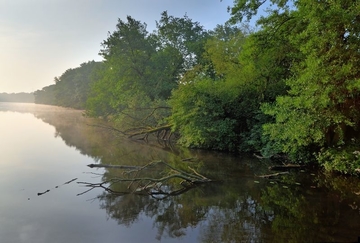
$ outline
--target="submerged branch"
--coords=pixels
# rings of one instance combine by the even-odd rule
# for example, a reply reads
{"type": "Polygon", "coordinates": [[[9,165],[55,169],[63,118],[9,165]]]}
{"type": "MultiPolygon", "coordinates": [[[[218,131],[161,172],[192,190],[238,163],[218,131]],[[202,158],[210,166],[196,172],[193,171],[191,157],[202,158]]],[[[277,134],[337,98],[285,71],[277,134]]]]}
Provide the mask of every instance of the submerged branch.
{"type": "Polygon", "coordinates": [[[120,165],[114,165],[98,164],[90,164],[86,166],[89,166],[87,167],[94,168],[104,168],[121,169],[137,169],[142,168],[138,166],[134,166],[120,165]]]}
{"type": "Polygon", "coordinates": [[[285,172],[280,172],[272,174],[263,175],[257,176],[257,177],[269,179],[276,177],[280,175],[288,174],[289,172],[287,171],[285,172]]]}
{"type": "Polygon", "coordinates": [[[271,166],[270,165],[269,170],[280,170],[280,171],[282,170],[297,169],[305,167],[303,165],[293,164],[287,164],[285,165],[277,165],[271,166]]]}
{"type": "Polygon", "coordinates": [[[117,177],[98,183],[78,182],[78,183],[90,188],[82,193],[77,195],[82,195],[96,188],[101,188],[110,193],[121,195],[130,194],[149,195],[158,199],[163,199],[170,196],[179,195],[201,184],[212,182],[214,181],[202,175],[194,169],[190,167],[188,167],[191,172],[187,172],[176,168],[168,163],[161,161],[156,161],[147,164],[141,167],[139,166],[117,165],[98,165],[94,164],[88,165],[90,168],[99,167],[108,168],[125,169],[123,176],[127,175],[130,177],[117,177]],[[157,166],[162,166],[161,177],[143,176],[139,176],[139,173],[157,166]],[[127,190],[118,190],[114,189],[115,185],[125,182],[127,190]],[[163,173],[167,171],[167,175],[163,173]]]}

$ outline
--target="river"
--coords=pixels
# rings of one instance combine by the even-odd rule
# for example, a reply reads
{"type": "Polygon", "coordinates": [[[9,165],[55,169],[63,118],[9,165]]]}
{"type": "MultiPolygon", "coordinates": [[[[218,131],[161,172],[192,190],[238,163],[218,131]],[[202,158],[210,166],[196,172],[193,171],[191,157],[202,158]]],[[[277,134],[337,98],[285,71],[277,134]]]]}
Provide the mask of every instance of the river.
{"type": "MultiPolygon", "coordinates": [[[[256,176],[272,173],[267,169],[271,161],[263,161],[248,155],[233,155],[180,148],[170,144],[155,142],[146,143],[121,137],[118,133],[99,127],[100,121],[84,117],[80,111],[43,105],[12,103],[0,103],[0,167],[0,241],[8,243],[55,243],[142,242],[329,242],[356,242],[360,234],[360,178],[336,175],[313,169],[296,170],[273,179],[260,178],[256,176]],[[147,196],[130,193],[113,194],[100,187],[86,187],[87,182],[98,186],[101,182],[130,175],[119,169],[89,168],[88,164],[143,166],[157,160],[165,161],[172,166],[191,173],[195,171],[215,181],[197,186],[178,195],[163,197],[147,196]]],[[[109,186],[110,190],[127,191],[129,184],[118,182],[109,186]]],[[[167,189],[173,188],[174,184],[165,185],[167,189]]],[[[153,171],[148,175],[156,176],[153,171]]]]}

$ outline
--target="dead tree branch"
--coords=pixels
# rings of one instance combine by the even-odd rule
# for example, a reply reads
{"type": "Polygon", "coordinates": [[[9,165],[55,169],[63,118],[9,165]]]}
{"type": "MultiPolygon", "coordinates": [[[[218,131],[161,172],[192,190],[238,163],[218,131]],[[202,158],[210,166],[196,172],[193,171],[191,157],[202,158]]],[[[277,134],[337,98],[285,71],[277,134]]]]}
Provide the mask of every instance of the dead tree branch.
{"type": "Polygon", "coordinates": [[[125,130],[124,131],[108,125],[94,124],[88,124],[86,125],[105,129],[117,132],[129,138],[131,138],[143,135],[143,137],[139,139],[142,140],[147,140],[148,136],[151,134],[155,134],[155,135],[158,139],[165,140],[170,140],[170,139],[172,135],[171,129],[172,125],[170,124],[165,125],[157,127],[137,127],[125,130]]]}
{"type": "Polygon", "coordinates": [[[104,168],[121,169],[137,169],[142,168],[138,166],[134,166],[118,165],[112,165],[96,164],[90,164],[86,166],[89,166],[87,167],[94,168],[104,168]]]}
{"type": "Polygon", "coordinates": [[[281,171],[293,169],[297,169],[305,167],[303,165],[295,164],[287,164],[285,165],[277,165],[271,166],[270,165],[269,170],[276,170],[281,171]]]}
{"type": "Polygon", "coordinates": [[[89,188],[89,189],[82,193],[77,195],[82,195],[91,190],[97,188],[101,188],[110,193],[122,195],[129,194],[149,195],[158,199],[163,199],[167,197],[181,194],[201,184],[212,182],[214,181],[202,175],[194,169],[189,167],[190,172],[183,171],[163,161],[155,161],[141,167],[122,165],[116,166],[108,165],[94,166],[92,164],[91,168],[98,167],[111,168],[124,169],[123,177],[116,177],[99,183],[77,182],[81,184],[89,188]],[[161,167],[162,169],[159,177],[154,176],[150,176],[146,173],[149,169],[158,168],[161,167]],[[121,183],[126,185],[127,190],[115,190],[114,186],[121,183]],[[140,172],[144,172],[146,175],[139,176],[140,172]]]}
{"type": "Polygon", "coordinates": [[[287,171],[286,172],[282,172],[271,174],[257,176],[257,177],[269,179],[282,175],[290,173],[287,171]]]}
{"type": "Polygon", "coordinates": [[[142,122],[146,122],[146,120],[147,120],[152,116],[153,116],[155,112],[159,109],[171,109],[171,107],[170,107],[158,106],[160,107],[150,108],[142,108],[144,109],[148,109],[152,110],[142,121],[142,122]]]}
{"type": "MultiPolygon", "coordinates": [[[[139,131],[134,132],[128,135],[129,138],[131,138],[135,136],[147,134],[147,135],[152,134],[158,133],[162,131],[169,130],[171,129],[172,125],[168,124],[168,125],[161,126],[159,127],[143,129],[144,128],[140,128],[139,131]]],[[[132,130],[134,130],[133,128],[132,130]]]]}

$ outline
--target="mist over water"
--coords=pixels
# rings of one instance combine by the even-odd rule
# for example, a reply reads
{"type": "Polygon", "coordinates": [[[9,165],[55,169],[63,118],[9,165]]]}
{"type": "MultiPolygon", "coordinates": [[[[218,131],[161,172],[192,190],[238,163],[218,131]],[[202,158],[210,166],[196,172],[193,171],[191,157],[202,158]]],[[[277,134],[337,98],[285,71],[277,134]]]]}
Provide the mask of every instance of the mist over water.
{"type": "Polygon", "coordinates": [[[0,103],[0,164],[0,190],[2,194],[0,204],[0,242],[25,242],[29,243],[56,242],[237,242],[263,242],[356,241],[360,233],[360,182],[358,178],[324,174],[319,171],[306,170],[302,172],[296,171],[275,180],[266,180],[255,176],[268,173],[268,162],[261,161],[245,155],[235,156],[218,153],[169,147],[157,143],[147,144],[122,138],[117,134],[91,125],[97,124],[101,121],[84,117],[82,111],[42,105],[7,103],[0,103]],[[121,174],[118,170],[92,169],[85,165],[95,163],[122,165],[143,165],[154,160],[162,160],[185,168],[190,165],[208,177],[222,182],[202,186],[175,197],[159,200],[146,196],[130,195],[114,196],[101,189],[95,189],[79,196],[86,188],[77,182],[86,182],[97,183],[121,174]],[[197,158],[191,164],[184,164],[183,158],[197,158]]]}

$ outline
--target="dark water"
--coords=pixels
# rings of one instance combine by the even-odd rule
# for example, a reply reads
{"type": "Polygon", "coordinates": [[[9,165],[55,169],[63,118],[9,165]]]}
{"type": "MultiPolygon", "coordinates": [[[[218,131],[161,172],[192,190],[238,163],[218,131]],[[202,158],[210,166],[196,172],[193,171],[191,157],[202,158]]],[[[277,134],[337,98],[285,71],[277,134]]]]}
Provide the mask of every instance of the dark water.
{"type": "MultiPolygon", "coordinates": [[[[122,138],[108,130],[89,125],[100,124],[97,120],[83,118],[81,111],[29,104],[0,103],[0,189],[1,193],[0,208],[0,242],[16,243],[79,242],[246,242],[356,242],[360,234],[360,182],[358,178],[332,175],[313,170],[295,171],[272,180],[255,177],[268,173],[269,162],[261,161],[250,156],[232,156],[224,154],[182,149],[157,143],[146,144],[122,138]],[[123,177],[124,173],[117,169],[91,169],[85,165],[94,163],[143,166],[154,160],[162,160],[175,167],[189,171],[189,166],[207,177],[222,182],[208,183],[187,191],[180,195],[160,199],[149,196],[126,194],[115,196],[101,188],[96,188],[83,194],[88,188],[78,182],[97,183],[116,177],[123,177]],[[194,158],[190,161],[182,161],[186,158],[194,158]]],[[[111,190],[126,191],[128,185],[120,182],[110,186],[111,190]]],[[[146,176],[155,176],[156,170],[146,176]]]]}

